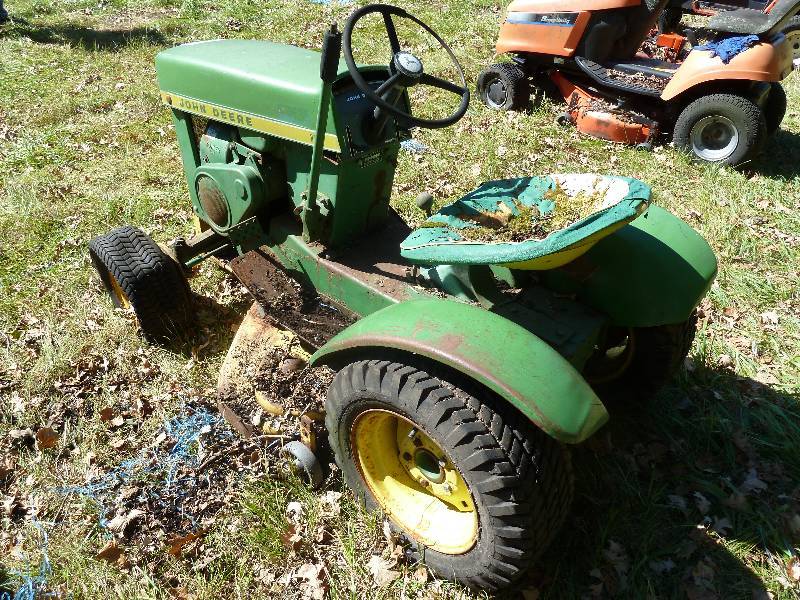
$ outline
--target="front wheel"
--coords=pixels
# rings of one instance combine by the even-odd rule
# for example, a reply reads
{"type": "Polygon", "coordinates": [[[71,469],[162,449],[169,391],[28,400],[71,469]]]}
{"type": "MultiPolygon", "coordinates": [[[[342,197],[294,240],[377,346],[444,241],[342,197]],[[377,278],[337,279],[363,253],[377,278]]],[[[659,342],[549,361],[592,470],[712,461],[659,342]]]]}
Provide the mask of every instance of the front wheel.
{"type": "Polygon", "coordinates": [[[572,470],[566,450],[511,407],[484,391],[466,391],[474,386],[431,363],[418,366],[388,361],[356,361],[338,372],[328,392],[326,421],[330,443],[348,486],[372,508],[380,508],[411,544],[413,554],[442,578],[453,579],[474,589],[495,590],[508,586],[532,565],[559,529],[567,515],[573,491],[572,470]]]}
{"type": "Polygon", "coordinates": [[[125,225],[90,241],[89,248],[90,258],[114,304],[119,308],[133,309],[143,335],[150,342],[168,341],[181,333],[191,311],[191,292],[180,265],[167,255],[152,239],[139,229],[125,225]]]}
{"type": "Polygon", "coordinates": [[[739,165],[754,157],[765,138],[767,126],[763,112],[756,103],[745,97],[733,94],[713,94],[698,98],[686,106],[680,114],[675,124],[673,138],[675,146],[691,154],[696,160],[735,166],[739,165]]]}
{"type": "Polygon", "coordinates": [[[521,110],[527,106],[530,100],[530,87],[528,78],[521,68],[512,63],[501,63],[490,66],[479,75],[477,83],[477,92],[483,103],[490,108],[500,111],[521,110]]]}

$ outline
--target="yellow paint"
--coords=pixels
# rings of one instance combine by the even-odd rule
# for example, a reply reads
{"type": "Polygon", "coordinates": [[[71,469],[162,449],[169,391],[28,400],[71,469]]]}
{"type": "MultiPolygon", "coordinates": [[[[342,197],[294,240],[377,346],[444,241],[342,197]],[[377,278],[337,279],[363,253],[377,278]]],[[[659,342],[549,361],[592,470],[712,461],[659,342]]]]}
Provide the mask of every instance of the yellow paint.
{"type": "Polygon", "coordinates": [[[351,432],[351,443],[357,466],[377,502],[392,521],[417,541],[429,548],[447,554],[462,554],[473,548],[478,536],[478,514],[469,489],[460,472],[441,448],[417,426],[404,417],[386,410],[368,410],[357,418],[351,432]],[[421,450],[441,459],[439,475],[436,479],[430,479],[423,474],[414,458],[415,454],[421,450]],[[416,429],[416,434],[409,438],[412,429],[416,429]]]}
{"type": "Polygon", "coordinates": [[[589,249],[602,239],[610,235],[625,226],[639,216],[646,210],[648,203],[642,202],[637,209],[636,213],[627,219],[613,224],[556,252],[524,261],[507,263],[500,265],[511,269],[530,270],[547,270],[561,267],[585,254],[589,249]]]}
{"type": "MultiPolygon", "coordinates": [[[[193,114],[219,122],[226,123],[308,145],[313,145],[314,137],[314,131],[305,128],[239,111],[161,91],[161,97],[163,102],[175,109],[193,114]]],[[[339,153],[341,149],[338,138],[335,134],[325,133],[324,149],[339,153]]]]}
{"type": "Polygon", "coordinates": [[[117,300],[120,307],[126,310],[130,309],[131,305],[130,301],[118,282],[110,271],[108,271],[108,278],[111,284],[111,291],[114,296],[117,300]]]}

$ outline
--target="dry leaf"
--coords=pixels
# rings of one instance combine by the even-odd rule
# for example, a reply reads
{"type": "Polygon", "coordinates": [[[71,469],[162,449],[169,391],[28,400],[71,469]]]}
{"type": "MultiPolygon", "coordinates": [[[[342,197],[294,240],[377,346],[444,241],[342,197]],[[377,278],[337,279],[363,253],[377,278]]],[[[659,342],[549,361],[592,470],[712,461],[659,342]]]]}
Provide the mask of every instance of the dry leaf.
{"type": "Polygon", "coordinates": [[[102,422],[106,422],[111,421],[114,417],[114,409],[111,407],[105,407],[100,411],[99,415],[102,422]]]}
{"type": "Polygon", "coordinates": [[[800,558],[794,556],[789,562],[787,566],[787,574],[790,580],[794,582],[800,582],[800,558]]]}
{"type": "Polygon", "coordinates": [[[695,503],[699,511],[704,515],[708,514],[711,505],[709,500],[700,492],[694,492],[695,503]]]}
{"type": "MultiPolygon", "coordinates": [[[[416,568],[411,578],[418,583],[423,584],[427,583],[429,579],[429,574],[427,568],[421,565],[416,568]]],[[[523,595],[526,593],[523,591],[523,595]]]]}
{"type": "Polygon", "coordinates": [[[401,576],[400,572],[390,569],[396,564],[387,560],[378,555],[373,555],[370,559],[367,565],[367,569],[371,574],[376,584],[380,587],[385,587],[401,576]]]}
{"type": "Polygon", "coordinates": [[[303,539],[294,524],[290,524],[285,531],[281,534],[280,538],[284,546],[288,549],[295,552],[299,550],[303,543],[303,539]]]}
{"type": "Polygon", "coordinates": [[[110,531],[117,533],[127,538],[131,537],[133,530],[133,526],[137,520],[145,514],[144,511],[138,509],[134,509],[127,513],[128,514],[123,513],[116,515],[112,520],[108,522],[107,527],[110,531]]]}
{"type": "Polygon", "coordinates": [[[285,409],[282,405],[272,402],[269,398],[266,393],[258,389],[255,393],[255,397],[257,402],[262,409],[269,414],[276,416],[281,416],[285,413],[285,409]]]}
{"type": "Polygon", "coordinates": [[[181,554],[184,547],[203,536],[204,531],[195,532],[182,536],[176,536],[169,540],[168,545],[169,543],[168,553],[175,557],[179,557],[181,554]]]}
{"type": "Polygon", "coordinates": [[[117,562],[119,558],[123,555],[123,549],[117,545],[115,541],[112,540],[106,544],[102,550],[95,556],[95,560],[101,560],[109,563],[109,564],[117,562]]]}
{"type": "Polygon", "coordinates": [[[58,442],[58,435],[51,427],[43,427],[36,431],[36,438],[39,450],[42,450],[52,448],[56,446],[58,442]]]}
{"type": "Polygon", "coordinates": [[[740,490],[744,493],[755,491],[757,492],[768,488],[767,484],[759,478],[756,469],[752,468],[748,473],[747,477],[740,487],[740,490]]]}
{"type": "Polygon", "coordinates": [[[302,580],[301,589],[305,596],[314,600],[324,600],[327,594],[328,588],[326,568],[323,564],[315,564],[308,563],[301,565],[294,578],[302,580]]]}

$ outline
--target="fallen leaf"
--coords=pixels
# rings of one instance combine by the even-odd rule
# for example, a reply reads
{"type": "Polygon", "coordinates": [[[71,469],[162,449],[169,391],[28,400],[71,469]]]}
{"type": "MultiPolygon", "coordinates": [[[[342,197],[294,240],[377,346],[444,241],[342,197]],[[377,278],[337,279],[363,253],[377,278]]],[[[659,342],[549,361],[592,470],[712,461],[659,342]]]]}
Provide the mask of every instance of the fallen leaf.
{"type": "Polygon", "coordinates": [[[204,532],[200,531],[201,532],[194,532],[181,536],[176,536],[169,540],[168,545],[169,543],[168,553],[175,557],[180,557],[183,548],[192,542],[202,537],[204,532]]]}
{"type": "Polygon", "coordinates": [[[401,576],[401,573],[392,569],[395,564],[385,559],[378,555],[373,555],[367,564],[367,569],[371,574],[376,585],[380,587],[385,587],[389,585],[395,580],[401,576]]]}
{"type": "Polygon", "coordinates": [[[696,491],[693,495],[695,500],[695,503],[699,511],[704,515],[708,514],[711,504],[709,500],[701,493],[696,491]]]}
{"type": "Polygon", "coordinates": [[[794,556],[789,562],[787,566],[787,574],[790,580],[796,582],[800,582],[800,558],[794,556]]]}
{"type": "Polygon", "coordinates": [[[732,524],[728,518],[724,518],[718,519],[715,518],[713,530],[721,536],[727,535],[727,532],[733,528],[732,524]]]}
{"type": "Polygon", "coordinates": [[[108,564],[115,563],[123,555],[123,549],[117,545],[115,541],[112,540],[105,545],[95,556],[95,560],[100,560],[110,563],[108,564]]]}
{"type": "Polygon", "coordinates": [[[113,407],[105,407],[100,411],[99,415],[102,422],[106,422],[111,421],[114,417],[115,413],[113,407]]]}
{"type": "Polygon", "coordinates": [[[285,407],[270,400],[266,393],[258,389],[255,393],[255,397],[257,402],[262,409],[269,414],[276,416],[282,416],[285,412],[285,407]]]}
{"type": "Polygon", "coordinates": [[[281,541],[286,548],[292,551],[297,551],[302,547],[303,539],[299,533],[295,525],[290,524],[284,532],[280,536],[281,541]]]}
{"type": "Polygon", "coordinates": [[[649,568],[658,574],[663,574],[671,572],[675,567],[676,565],[674,561],[670,559],[663,559],[665,560],[653,561],[649,561],[649,568]]]}
{"type": "Polygon", "coordinates": [[[111,531],[119,534],[127,538],[131,537],[135,523],[139,519],[145,514],[144,511],[137,509],[133,509],[127,513],[121,513],[115,516],[112,520],[107,523],[107,528],[111,531]]]}
{"type": "Polygon", "coordinates": [[[294,523],[299,523],[303,518],[305,513],[303,505],[299,502],[293,501],[287,504],[285,512],[286,515],[289,520],[294,523]]]}
{"type": "Polygon", "coordinates": [[[328,586],[325,566],[322,564],[316,564],[306,563],[301,566],[295,574],[295,578],[302,580],[301,589],[305,596],[314,600],[324,600],[327,594],[328,586]]]}
{"type": "Polygon", "coordinates": [[[56,446],[58,442],[58,435],[51,427],[44,427],[36,430],[36,437],[38,448],[41,450],[52,448],[56,446]]]}
{"type": "MultiPolygon", "coordinates": [[[[415,570],[411,578],[418,583],[423,584],[427,583],[429,579],[429,575],[428,571],[426,567],[420,564],[415,570]]],[[[525,590],[522,592],[524,597],[528,600],[528,597],[525,595],[528,590],[525,590]]],[[[532,596],[530,600],[536,600],[532,596]]],[[[533,590],[536,591],[538,595],[538,590],[533,590]]]]}
{"type": "Polygon", "coordinates": [[[748,473],[747,477],[740,487],[740,491],[744,493],[755,491],[756,492],[767,489],[767,484],[759,478],[756,469],[752,468],[748,473]]]}

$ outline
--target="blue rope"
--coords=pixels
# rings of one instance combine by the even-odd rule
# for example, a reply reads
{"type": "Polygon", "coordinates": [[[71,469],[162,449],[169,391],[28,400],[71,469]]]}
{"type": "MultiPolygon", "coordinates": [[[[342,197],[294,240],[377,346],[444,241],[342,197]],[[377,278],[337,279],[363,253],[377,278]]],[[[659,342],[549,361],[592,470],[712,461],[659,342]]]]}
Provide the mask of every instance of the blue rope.
{"type": "Polygon", "coordinates": [[[43,589],[47,579],[51,574],[52,571],[47,550],[48,546],[48,535],[41,523],[34,516],[30,522],[38,531],[42,539],[39,549],[42,555],[36,575],[31,575],[32,570],[29,564],[26,573],[18,571],[11,571],[10,574],[22,579],[22,585],[17,589],[16,593],[12,596],[7,592],[0,593],[0,600],[36,600],[39,591],[43,589]]]}

